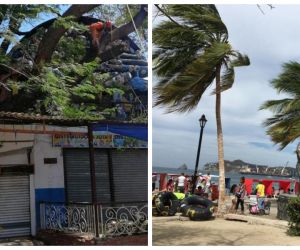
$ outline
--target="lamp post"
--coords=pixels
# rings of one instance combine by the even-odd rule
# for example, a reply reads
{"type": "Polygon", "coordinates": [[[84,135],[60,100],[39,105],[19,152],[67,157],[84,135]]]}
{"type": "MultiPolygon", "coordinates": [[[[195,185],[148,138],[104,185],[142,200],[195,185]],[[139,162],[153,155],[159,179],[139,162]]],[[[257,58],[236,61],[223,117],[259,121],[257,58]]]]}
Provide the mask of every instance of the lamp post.
{"type": "Polygon", "coordinates": [[[200,124],[200,128],[201,128],[200,132],[200,136],[199,139],[197,155],[195,169],[193,177],[193,185],[192,194],[193,194],[196,187],[196,177],[198,169],[199,159],[201,147],[203,132],[205,125],[207,121],[205,115],[203,114],[199,120],[200,124]]]}

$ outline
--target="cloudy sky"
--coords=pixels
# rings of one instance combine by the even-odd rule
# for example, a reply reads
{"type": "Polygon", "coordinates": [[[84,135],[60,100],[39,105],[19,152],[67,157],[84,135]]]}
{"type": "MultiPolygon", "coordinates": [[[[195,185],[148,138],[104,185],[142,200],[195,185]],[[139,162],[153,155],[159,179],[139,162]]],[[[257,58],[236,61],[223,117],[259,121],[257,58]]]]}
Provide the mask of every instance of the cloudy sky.
{"type": "MultiPolygon", "coordinates": [[[[295,142],[282,151],[278,151],[278,146],[274,145],[266,134],[262,122],[272,114],[267,111],[258,111],[260,105],[267,100],[284,98],[280,95],[270,86],[270,80],[274,79],[281,71],[281,65],[291,60],[300,60],[300,35],[299,31],[300,23],[300,5],[276,5],[271,11],[266,5],[262,6],[265,15],[260,11],[256,5],[217,5],[219,12],[229,31],[229,40],[234,48],[248,55],[251,62],[250,66],[236,69],[236,77],[234,87],[222,94],[222,120],[224,140],[225,159],[230,160],[240,159],[255,164],[263,164],[272,166],[285,165],[288,161],[288,166],[295,167],[296,161],[295,149],[298,142],[295,142]]],[[[210,95],[212,87],[202,98],[198,106],[193,112],[186,114],[180,114],[176,113],[166,114],[164,108],[153,108],[153,166],[168,167],[177,167],[185,162],[189,168],[194,168],[199,137],[200,126],[198,120],[202,114],[206,115],[208,121],[205,128],[200,158],[201,168],[206,162],[217,162],[217,146],[215,112],[215,96],[210,95]]]]}

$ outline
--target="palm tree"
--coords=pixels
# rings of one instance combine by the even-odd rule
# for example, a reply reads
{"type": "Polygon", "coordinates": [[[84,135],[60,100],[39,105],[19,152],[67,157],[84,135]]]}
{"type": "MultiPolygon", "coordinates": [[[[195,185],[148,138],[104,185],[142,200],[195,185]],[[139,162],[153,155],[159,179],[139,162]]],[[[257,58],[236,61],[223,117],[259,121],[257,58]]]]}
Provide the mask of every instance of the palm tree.
{"type": "MultiPolygon", "coordinates": [[[[293,142],[300,137],[300,63],[293,61],[283,64],[283,71],[278,77],[271,81],[271,85],[279,92],[277,93],[285,93],[290,97],[278,100],[271,100],[267,101],[262,105],[260,109],[266,109],[272,111],[275,115],[272,117],[267,119],[264,124],[267,128],[267,133],[275,144],[279,144],[279,148],[280,150],[284,149],[287,145],[293,142]]],[[[299,179],[300,177],[300,144],[298,144],[296,152],[298,160],[296,172],[297,172],[299,179]]]]}
{"type": "Polygon", "coordinates": [[[296,62],[292,61],[283,65],[283,71],[278,77],[271,81],[271,85],[280,93],[284,93],[291,97],[278,100],[271,100],[267,101],[262,105],[260,109],[267,109],[273,112],[274,116],[267,119],[264,123],[265,126],[268,127],[267,134],[271,136],[272,141],[280,146],[280,150],[284,149],[287,145],[291,143],[300,137],[300,69],[300,64],[296,62]]]}
{"type": "Polygon", "coordinates": [[[203,94],[209,86],[216,82],[216,87],[213,93],[216,95],[216,111],[219,172],[219,207],[218,212],[221,216],[225,211],[225,179],[223,137],[221,119],[221,92],[231,88],[234,82],[234,68],[251,64],[249,58],[233,49],[228,40],[228,33],[227,29],[214,5],[170,5],[159,9],[170,19],[167,21],[162,21],[153,31],[153,38],[154,48],[153,59],[154,71],[158,78],[158,83],[153,90],[155,98],[154,105],[167,107],[167,112],[187,112],[196,108],[203,94]]]}

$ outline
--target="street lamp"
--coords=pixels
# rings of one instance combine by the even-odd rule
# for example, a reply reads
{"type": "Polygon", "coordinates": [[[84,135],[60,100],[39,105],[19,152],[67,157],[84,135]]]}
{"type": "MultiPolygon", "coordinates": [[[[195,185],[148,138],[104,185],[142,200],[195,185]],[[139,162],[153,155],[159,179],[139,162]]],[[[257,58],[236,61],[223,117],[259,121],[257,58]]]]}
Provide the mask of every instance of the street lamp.
{"type": "Polygon", "coordinates": [[[196,177],[198,169],[199,159],[201,147],[203,132],[205,125],[207,121],[204,114],[203,114],[199,120],[201,130],[200,131],[200,135],[199,139],[197,155],[195,169],[193,179],[193,185],[192,194],[194,194],[194,191],[196,187],[196,177]]]}

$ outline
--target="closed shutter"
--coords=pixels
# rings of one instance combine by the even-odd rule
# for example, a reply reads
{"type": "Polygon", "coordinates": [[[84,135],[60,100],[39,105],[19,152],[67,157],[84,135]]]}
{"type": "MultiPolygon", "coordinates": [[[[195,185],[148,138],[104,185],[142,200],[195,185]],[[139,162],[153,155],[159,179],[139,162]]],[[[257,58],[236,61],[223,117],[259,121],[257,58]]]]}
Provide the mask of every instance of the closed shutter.
{"type": "Polygon", "coordinates": [[[111,202],[110,183],[109,174],[109,170],[108,159],[107,150],[96,149],[95,151],[95,155],[96,175],[96,181],[97,197],[97,201],[101,203],[109,203],[111,202]]]}
{"type": "Polygon", "coordinates": [[[113,175],[115,190],[115,202],[126,202],[147,201],[148,179],[147,149],[133,149],[119,150],[115,149],[111,151],[112,155],[113,175]]]}
{"type": "MultiPolygon", "coordinates": [[[[90,174],[89,152],[88,149],[64,149],[64,160],[66,188],[67,192],[67,197],[68,201],[77,202],[92,202],[92,196],[90,174]]],[[[97,201],[101,203],[109,203],[110,201],[109,170],[108,172],[108,160],[106,150],[96,149],[95,148],[96,177],[97,197],[97,201]]]]}
{"type": "Polygon", "coordinates": [[[19,236],[27,236],[31,234],[30,211],[30,184],[28,175],[24,176],[0,176],[0,238],[14,237],[19,236]]]}

